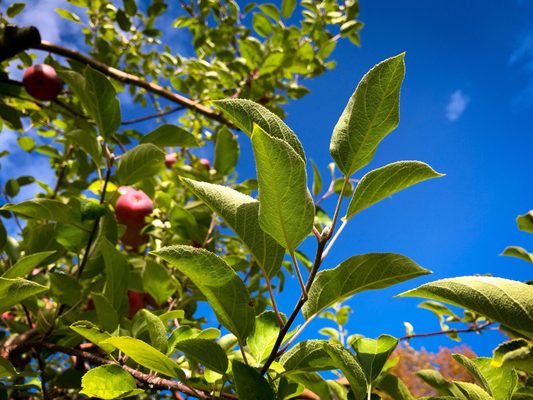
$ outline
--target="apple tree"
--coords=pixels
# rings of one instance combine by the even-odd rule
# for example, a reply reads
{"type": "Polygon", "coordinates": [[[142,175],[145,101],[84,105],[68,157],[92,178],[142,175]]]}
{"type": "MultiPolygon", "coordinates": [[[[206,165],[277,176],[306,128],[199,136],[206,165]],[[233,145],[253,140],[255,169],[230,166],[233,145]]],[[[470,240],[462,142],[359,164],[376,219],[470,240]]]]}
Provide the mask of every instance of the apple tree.
{"type": "MultiPolygon", "coordinates": [[[[14,169],[3,184],[0,231],[1,392],[4,398],[124,398],[329,399],[414,398],[400,379],[390,372],[393,362],[388,359],[399,341],[424,336],[410,331],[404,338],[345,336],[346,308],[338,304],[361,291],[381,289],[431,272],[406,256],[392,253],[355,254],[331,269],[322,265],[348,222],[359,213],[398,191],[442,175],[421,161],[397,161],[358,176],[360,170],[371,163],[380,142],[398,126],[400,91],[404,75],[404,54],[393,56],[373,67],[362,77],[333,130],[329,150],[335,164],[328,189],[322,190],[322,178],[314,166],[312,191],[308,189],[308,161],[297,135],[283,121],[283,104],[306,95],[305,81],[335,67],[330,57],[339,39],[359,43],[358,1],[283,0],[281,4],[207,0],[180,1],[180,8],[161,0],[151,2],[91,0],[71,0],[55,11],[79,29],[78,49],[42,40],[38,27],[17,26],[17,15],[32,3],[9,3],[0,13],[0,120],[3,129],[14,131],[21,151],[46,156],[56,178],[51,185],[34,176],[18,176],[14,169]],[[239,180],[236,170],[240,140],[250,140],[258,179],[239,180]],[[328,340],[300,340],[309,322],[322,314],[337,323],[328,340]],[[287,279],[294,279],[302,292],[292,308],[278,302],[287,279]],[[177,32],[190,38],[190,55],[179,54],[168,39],[177,32]],[[18,200],[17,194],[29,183],[40,188],[35,198],[18,200]],[[304,240],[315,243],[315,255],[308,257],[298,249],[304,240]],[[133,104],[139,117],[124,119],[125,103],[133,104]],[[336,207],[323,210],[321,200],[336,195],[336,207]],[[212,160],[201,156],[206,145],[215,148],[212,160]],[[13,77],[16,68],[25,70],[21,81],[13,77]],[[341,377],[334,379],[324,371],[336,371],[341,377]],[[300,314],[305,322],[294,325],[300,314]]],[[[531,396],[531,338],[533,334],[533,292],[528,284],[492,277],[461,277],[429,283],[403,294],[430,299],[424,306],[439,317],[443,334],[478,332],[498,322],[513,339],[498,348],[493,359],[456,357],[479,383],[449,382],[434,372],[426,377],[444,398],[515,399],[531,396]],[[439,301],[465,308],[461,318],[439,301]],[[449,319],[468,325],[463,329],[448,329],[449,319]]]]}

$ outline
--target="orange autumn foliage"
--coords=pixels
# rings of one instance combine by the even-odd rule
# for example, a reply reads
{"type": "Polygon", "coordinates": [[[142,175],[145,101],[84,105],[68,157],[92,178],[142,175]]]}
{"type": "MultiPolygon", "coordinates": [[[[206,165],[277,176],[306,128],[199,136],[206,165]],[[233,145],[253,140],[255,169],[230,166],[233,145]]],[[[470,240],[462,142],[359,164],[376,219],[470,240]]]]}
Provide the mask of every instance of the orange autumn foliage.
{"type": "Polygon", "coordinates": [[[399,362],[389,371],[402,379],[414,396],[434,396],[439,394],[415,374],[418,371],[424,369],[436,369],[447,379],[468,382],[474,382],[473,377],[458,363],[450,356],[455,353],[459,353],[464,355],[469,358],[473,358],[477,355],[466,345],[462,345],[454,348],[440,347],[437,353],[428,352],[425,348],[417,350],[408,345],[397,347],[390,358],[399,356],[399,362]]]}

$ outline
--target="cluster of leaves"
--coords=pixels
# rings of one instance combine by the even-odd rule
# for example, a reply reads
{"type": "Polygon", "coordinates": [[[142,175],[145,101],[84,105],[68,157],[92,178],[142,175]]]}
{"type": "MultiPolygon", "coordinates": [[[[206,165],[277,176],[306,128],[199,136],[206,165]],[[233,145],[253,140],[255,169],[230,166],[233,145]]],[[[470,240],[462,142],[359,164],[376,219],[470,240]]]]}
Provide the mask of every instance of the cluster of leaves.
{"type": "MultiPolygon", "coordinates": [[[[414,161],[395,162],[367,172],[353,189],[353,176],[370,163],[380,143],[399,123],[399,94],[404,75],[403,53],[377,64],[361,80],[332,132],[330,152],[342,178],[332,177],[331,188],[316,201],[307,187],[307,158],[297,135],[280,119],[280,107],[300,77],[312,77],[323,72],[337,36],[325,27],[339,26],[339,35],[358,42],[357,2],[302,2],[302,26],[286,26],[297,4],[284,0],[280,9],[271,4],[245,6],[242,14],[236,2],[202,1],[182,4],[185,15],[179,16],[174,25],[189,28],[197,55],[190,59],[173,56],[171,50],[159,48],[157,24],[167,13],[164,1],[154,1],[144,12],[131,0],[121,10],[110,1],[71,1],[86,10],[88,24],[84,31],[94,58],[148,77],[161,76],[194,100],[216,100],[213,105],[223,116],[208,121],[209,114],[196,115],[194,107],[175,124],[161,124],[147,134],[124,128],[117,93],[125,87],[77,60],[65,66],[48,57],[70,90],[51,104],[35,102],[18,84],[5,78],[0,84],[3,96],[0,116],[5,126],[19,131],[18,142],[25,151],[45,154],[58,174],[55,188],[40,182],[43,191],[35,199],[3,205],[0,210],[7,223],[0,224],[1,273],[0,282],[0,310],[4,329],[0,360],[1,390],[15,398],[40,395],[43,399],[84,395],[108,399],[157,393],[160,398],[172,396],[165,389],[199,398],[284,399],[299,397],[328,399],[413,398],[406,385],[389,370],[398,339],[385,334],[376,339],[344,335],[348,309],[342,306],[327,314],[330,307],[359,292],[383,288],[430,273],[404,255],[389,253],[356,254],[330,269],[320,269],[336,238],[350,219],[368,207],[416,183],[441,176],[425,163],[414,161]],[[121,186],[135,186],[153,199],[154,209],[142,231],[150,240],[137,249],[120,243],[125,228],[117,223],[113,210],[121,186]],[[258,178],[238,183],[234,171],[240,151],[233,129],[238,129],[251,139],[258,178]],[[288,272],[296,275],[303,292],[287,317],[278,306],[276,291],[281,292],[288,272]],[[321,314],[336,321],[338,330],[323,331],[330,339],[295,342],[308,323],[321,314]],[[190,149],[204,145],[204,129],[214,130],[215,157],[212,168],[206,168],[190,149]],[[314,261],[310,261],[298,248],[306,239],[317,240],[314,261]],[[322,198],[338,193],[337,206],[329,214],[317,205],[322,198]],[[179,151],[177,162],[165,170],[165,148],[179,151]],[[218,322],[197,311],[199,302],[207,302],[218,322]],[[343,381],[326,379],[322,371],[340,371],[343,381]],[[23,115],[37,131],[22,130],[23,115]],[[306,321],[298,327],[293,326],[300,311],[306,321]],[[244,22],[250,12],[252,30],[244,22]]],[[[463,322],[496,321],[514,338],[496,349],[494,359],[453,356],[475,377],[478,384],[448,381],[435,371],[425,376],[442,398],[475,399],[522,399],[531,395],[532,287],[526,284],[494,277],[461,277],[432,282],[402,294],[446,302],[467,309],[463,322]]],[[[33,177],[14,177],[5,184],[5,199],[15,198],[21,186],[35,181],[33,177]]],[[[456,317],[445,306],[425,303],[444,322],[456,317]]],[[[314,168],[313,194],[320,197],[319,170],[314,168]]],[[[58,13],[80,24],[85,19],[61,9],[58,13]]],[[[33,60],[26,52],[17,57],[26,67],[33,60]]],[[[130,91],[142,105],[146,97],[134,88],[130,91]]],[[[13,15],[22,8],[12,5],[6,15],[13,15]]]]}

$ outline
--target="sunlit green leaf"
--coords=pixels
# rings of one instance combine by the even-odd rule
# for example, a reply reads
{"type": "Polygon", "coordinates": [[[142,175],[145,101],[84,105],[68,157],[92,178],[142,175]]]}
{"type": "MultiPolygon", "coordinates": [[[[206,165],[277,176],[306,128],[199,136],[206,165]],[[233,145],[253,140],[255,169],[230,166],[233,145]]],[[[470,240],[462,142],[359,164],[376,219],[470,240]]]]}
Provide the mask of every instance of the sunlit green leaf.
{"type": "Polygon", "coordinates": [[[399,121],[399,94],[404,75],[404,53],[388,59],[378,64],[369,71],[361,80],[334,129],[331,141],[330,150],[332,156],[339,168],[345,175],[349,176],[370,162],[381,140],[395,128],[399,121]]]}
{"type": "Polygon", "coordinates": [[[169,124],[162,124],[154,130],[141,138],[140,143],[150,143],[162,147],[168,146],[173,147],[177,146],[184,147],[198,147],[198,143],[193,135],[184,129],[178,126],[169,124]]]}
{"type": "Polygon", "coordinates": [[[259,201],[239,192],[227,187],[183,178],[183,182],[187,185],[192,192],[203,201],[229,225],[248,248],[251,252],[261,267],[270,278],[276,275],[279,270],[285,251],[273,238],[262,230],[259,225],[259,201]]]}
{"type": "Polygon", "coordinates": [[[343,262],[333,269],[325,270],[318,273],[311,287],[308,300],[303,306],[302,311],[306,319],[318,313],[337,302],[360,291],[384,288],[416,277],[430,273],[405,256],[391,253],[370,253],[365,255],[354,256],[343,262]]]}
{"type": "Polygon", "coordinates": [[[119,365],[103,365],[90,370],[82,377],[82,389],[80,393],[90,397],[96,397],[102,399],[114,399],[131,396],[143,393],[143,389],[137,389],[135,379],[119,365]]]}
{"type": "Polygon", "coordinates": [[[428,298],[465,308],[485,316],[529,337],[533,336],[533,290],[533,286],[516,281],[500,278],[481,276],[462,277],[445,279],[425,284],[417,288],[403,293],[398,296],[408,296],[428,298]]]}
{"type": "Polygon", "coordinates": [[[315,213],[313,200],[307,187],[307,181],[305,163],[287,142],[269,134],[256,124],[252,136],[252,143],[255,157],[258,178],[260,202],[259,213],[259,220],[261,228],[275,239],[280,244],[292,252],[305,239],[312,229],[315,213]]]}
{"type": "Polygon", "coordinates": [[[154,144],[146,143],[137,146],[123,154],[116,170],[116,175],[120,183],[124,185],[132,184],[141,180],[152,177],[162,170],[165,159],[165,153],[154,144]]]}
{"type": "Polygon", "coordinates": [[[182,373],[174,362],[165,355],[143,341],[131,337],[123,336],[111,337],[105,340],[104,342],[117,348],[127,355],[133,360],[142,366],[170,377],[176,377],[182,373]]]}
{"type": "Polygon", "coordinates": [[[209,251],[188,246],[169,246],[153,253],[171,264],[191,280],[205,297],[213,309],[220,323],[243,341],[253,330],[255,319],[254,306],[247,289],[243,282],[230,266],[220,258],[209,251]]]}
{"type": "Polygon", "coordinates": [[[345,218],[349,219],[362,210],[402,190],[415,184],[431,178],[439,177],[443,175],[436,172],[427,164],[417,161],[399,161],[374,170],[366,174],[358,184],[348,207],[348,210],[345,218]]]}
{"type": "Polygon", "coordinates": [[[24,300],[33,296],[46,292],[48,288],[37,283],[20,278],[10,279],[1,277],[0,280],[0,313],[6,311],[15,305],[19,304],[24,300]]]}
{"type": "Polygon", "coordinates": [[[191,339],[183,340],[176,343],[175,348],[176,349],[183,352],[188,356],[196,360],[208,368],[221,374],[225,374],[228,367],[228,359],[223,349],[216,343],[210,340],[197,338],[193,338],[191,339]]]}

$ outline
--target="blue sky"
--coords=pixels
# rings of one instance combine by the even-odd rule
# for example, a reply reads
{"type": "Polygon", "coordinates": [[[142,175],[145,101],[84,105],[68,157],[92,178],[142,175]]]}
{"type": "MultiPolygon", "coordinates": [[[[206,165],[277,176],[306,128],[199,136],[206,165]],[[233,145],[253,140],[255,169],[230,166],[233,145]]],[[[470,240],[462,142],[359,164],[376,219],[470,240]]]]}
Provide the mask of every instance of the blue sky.
{"type": "MultiPolygon", "coordinates": [[[[446,277],[486,273],[518,280],[532,279],[531,268],[524,262],[498,255],[505,247],[513,243],[533,250],[533,238],[516,229],[515,217],[533,208],[533,188],[531,177],[533,86],[533,2],[529,0],[502,2],[468,1],[392,1],[362,0],[361,19],[364,23],[361,49],[343,41],[332,56],[338,63],[336,69],[308,83],[312,91],[307,97],[289,104],[287,122],[299,136],[309,157],[315,161],[326,177],[331,132],[348,99],[362,75],[377,62],[406,50],[406,78],[402,89],[400,127],[384,140],[371,164],[354,177],[360,178],[364,172],[397,160],[419,159],[426,162],[447,176],[413,187],[364,211],[352,220],[326,260],[324,267],[330,268],[352,255],[369,252],[395,252],[407,255],[435,274],[384,290],[360,294],[348,302],[354,311],[348,326],[349,333],[360,333],[373,337],[385,332],[401,337],[404,333],[403,321],[411,321],[417,333],[438,330],[437,320],[426,310],[416,309],[419,299],[391,298],[396,294],[427,281],[446,277]]],[[[57,0],[32,2],[35,7],[22,13],[18,22],[40,24],[45,39],[64,44],[74,38],[75,25],[51,15],[53,8],[65,4],[57,0]]],[[[25,173],[34,173],[45,181],[53,182],[53,175],[45,171],[45,158],[17,154],[17,163],[3,159],[0,174],[3,181],[15,167],[25,173]]],[[[504,336],[496,332],[462,337],[478,354],[487,355],[504,336]]],[[[254,175],[253,156],[247,137],[242,137],[239,167],[239,181],[254,175]]],[[[298,288],[295,280],[283,298],[281,308],[288,314],[298,295],[298,288]]],[[[412,341],[415,347],[424,346],[435,351],[439,345],[456,345],[451,340],[440,338],[412,341]]],[[[3,131],[0,148],[14,148],[14,135],[3,131]]],[[[302,337],[314,337],[325,320],[315,320],[302,337]]],[[[303,249],[312,256],[314,245],[306,242],[303,249]]],[[[123,103],[125,117],[136,112],[123,103]]],[[[186,49],[186,40],[180,35],[178,46],[186,49]]],[[[18,197],[29,196],[38,188],[34,187],[18,197]]],[[[333,200],[325,204],[332,209],[333,200]]]]}

